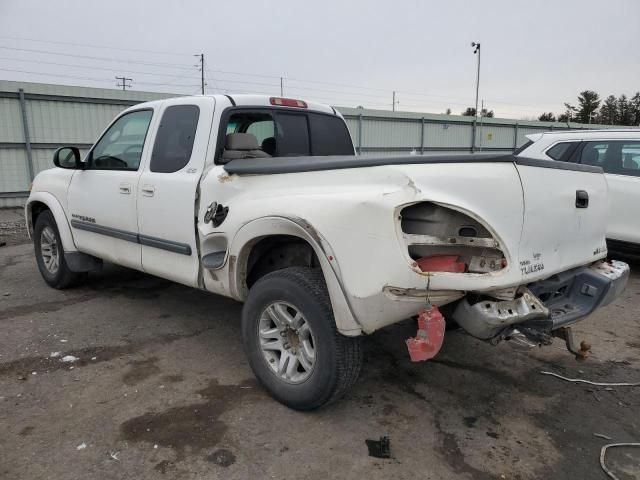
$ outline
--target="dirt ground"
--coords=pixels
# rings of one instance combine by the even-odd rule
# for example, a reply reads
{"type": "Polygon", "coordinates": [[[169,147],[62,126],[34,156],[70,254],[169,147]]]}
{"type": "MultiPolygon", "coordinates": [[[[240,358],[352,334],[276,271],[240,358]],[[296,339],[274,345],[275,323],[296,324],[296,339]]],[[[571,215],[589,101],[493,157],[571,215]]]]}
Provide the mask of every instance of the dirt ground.
{"type": "MultiPolygon", "coordinates": [[[[539,373],[546,371],[603,382],[640,382],[640,274],[633,274],[627,289],[618,300],[577,326],[578,338],[592,342],[593,356],[579,364],[564,350],[560,340],[545,349],[522,350],[506,342],[495,347],[456,331],[447,332],[443,349],[435,360],[419,364],[410,363],[402,340],[416,331],[410,321],[367,337],[364,371],[354,388],[338,403],[312,413],[294,412],[275,402],[257,385],[243,355],[239,333],[240,303],[113,266],[91,276],[84,286],[62,292],[46,287],[37,270],[31,246],[16,232],[0,250],[0,479],[236,479],[259,478],[296,479],[416,479],[607,479],[599,464],[600,448],[610,442],[593,434],[606,435],[616,442],[640,442],[640,387],[598,387],[571,383],[539,373]],[[378,459],[368,456],[366,441],[384,435],[390,438],[392,459],[378,459]],[[61,361],[67,354],[79,358],[73,363],[61,361]]],[[[622,479],[640,479],[640,448],[619,449],[607,453],[608,466],[622,479]]],[[[10,219],[8,211],[0,211],[0,240],[10,219]]]]}

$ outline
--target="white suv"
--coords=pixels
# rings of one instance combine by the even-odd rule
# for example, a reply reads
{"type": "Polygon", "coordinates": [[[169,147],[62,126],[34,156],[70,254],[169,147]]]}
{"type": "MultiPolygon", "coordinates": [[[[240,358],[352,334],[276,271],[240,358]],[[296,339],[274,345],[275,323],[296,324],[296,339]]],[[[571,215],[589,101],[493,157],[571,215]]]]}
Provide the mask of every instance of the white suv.
{"type": "Polygon", "coordinates": [[[607,238],[609,249],[624,253],[640,253],[640,217],[637,209],[640,204],[640,129],[607,129],[605,130],[581,130],[554,132],[527,135],[529,141],[516,152],[516,156],[540,159],[544,159],[576,163],[602,167],[606,175],[609,191],[609,210],[607,230],[607,238]]]}

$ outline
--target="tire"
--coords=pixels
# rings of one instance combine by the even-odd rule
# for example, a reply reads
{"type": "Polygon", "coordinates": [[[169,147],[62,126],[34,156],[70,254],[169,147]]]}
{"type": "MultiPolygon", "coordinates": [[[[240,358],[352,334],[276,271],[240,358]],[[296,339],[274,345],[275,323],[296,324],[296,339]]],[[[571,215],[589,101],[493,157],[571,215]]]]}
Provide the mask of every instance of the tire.
{"type": "Polygon", "coordinates": [[[343,336],[337,331],[328,293],[321,270],[302,267],[291,267],[267,274],[256,282],[250,290],[242,312],[242,333],[245,352],[255,376],[273,398],[293,409],[300,410],[313,410],[339,399],[357,379],[363,362],[361,338],[343,336]],[[282,366],[283,352],[276,350],[289,344],[287,367],[297,364],[297,369],[291,372],[282,366]],[[275,319],[288,316],[293,319],[283,336],[275,319]],[[276,371],[286,369],[286,374],[276,371]],[[293,359],[293,355],[298,359],[297,363],[293,359]],[[278,334],[281,343],[278,347],[278,334]],[[295,331],[291,335],[292,325],[295,331]],[[276,335],[272,327],[278,330],[276,335]]]}
{"type": "Polygon", "coordinates": [[[68,267],[64,258],[64,253],[60,236],[53,214],[48,210],[43,212],[37,217],[34,230],[34,248],[38,267],[41,274],[46,283],[50,286],[57,289],[64,289],[77,284],[86,278],[86,273],[80,273],[72,272],[68,267]]]}

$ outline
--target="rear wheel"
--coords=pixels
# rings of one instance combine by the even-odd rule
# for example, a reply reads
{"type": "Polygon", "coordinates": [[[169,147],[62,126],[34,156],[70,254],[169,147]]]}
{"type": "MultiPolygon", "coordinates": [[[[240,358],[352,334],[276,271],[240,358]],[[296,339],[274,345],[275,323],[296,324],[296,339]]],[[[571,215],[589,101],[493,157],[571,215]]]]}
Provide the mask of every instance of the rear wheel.
{"type": "Polygon", "coordinates": [[[291,267],[267,274],[253,285],[243,308],[242,327],[244,346],[252,369],[257,378],[275,399],[292,408],[302,410],[314,409],[340,398],[357,379],[362,363],[361,339],[357,337],[345,337],[337,331],[326,286],[320,270],[303,267],[291,267]]]}
{"type": "Polygon", "coordinates": [[[86,278],[86,274],[73,272],[67,266],[64,256],[64,252],[61,241],[59,232],[54,217],[50,211],[44,211],[37,218],[34,230],[34,246],[38,267],[41,274],[46,283],[54,288],[61,289],[67,288],[86,278]]]}

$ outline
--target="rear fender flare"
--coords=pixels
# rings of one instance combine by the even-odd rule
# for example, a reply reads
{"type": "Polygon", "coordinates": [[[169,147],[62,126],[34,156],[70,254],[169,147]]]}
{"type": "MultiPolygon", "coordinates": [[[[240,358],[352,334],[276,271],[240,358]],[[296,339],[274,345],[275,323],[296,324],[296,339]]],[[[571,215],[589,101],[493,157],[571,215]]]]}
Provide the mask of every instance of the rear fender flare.
{"type": "Polygon", "coordinates": [[[52,213],[57,225],[64,251],[67,252],[73,252],[77,251],[73,238],[70,226],[66,215],[62,206],[55,196],[47,192],[32,192],[25,206],[25,217],[30,238],[33,237],[32,210],[33,202],[39,202],[45,204],[52,213]]]}
{"type": "Polygon", "coordinates": [[[337,328],[343,334],[349,336],[357,336],[363,332],[355,317],[349,304],[347,296],[340,280],[341,276],[338,261],[330,246],[310,223],[303,219],[294,217],[269,216],[256,219],[242,226],[236,234],[231,244],[228,255],[229,288],[232,296],[238,300],[243,301],[248,293],[246,285],[247,263],[252,247],[261,239],[273,235],[289,235],[301,238],[311,245],[319,261],[330,297],[337,328]]]}

